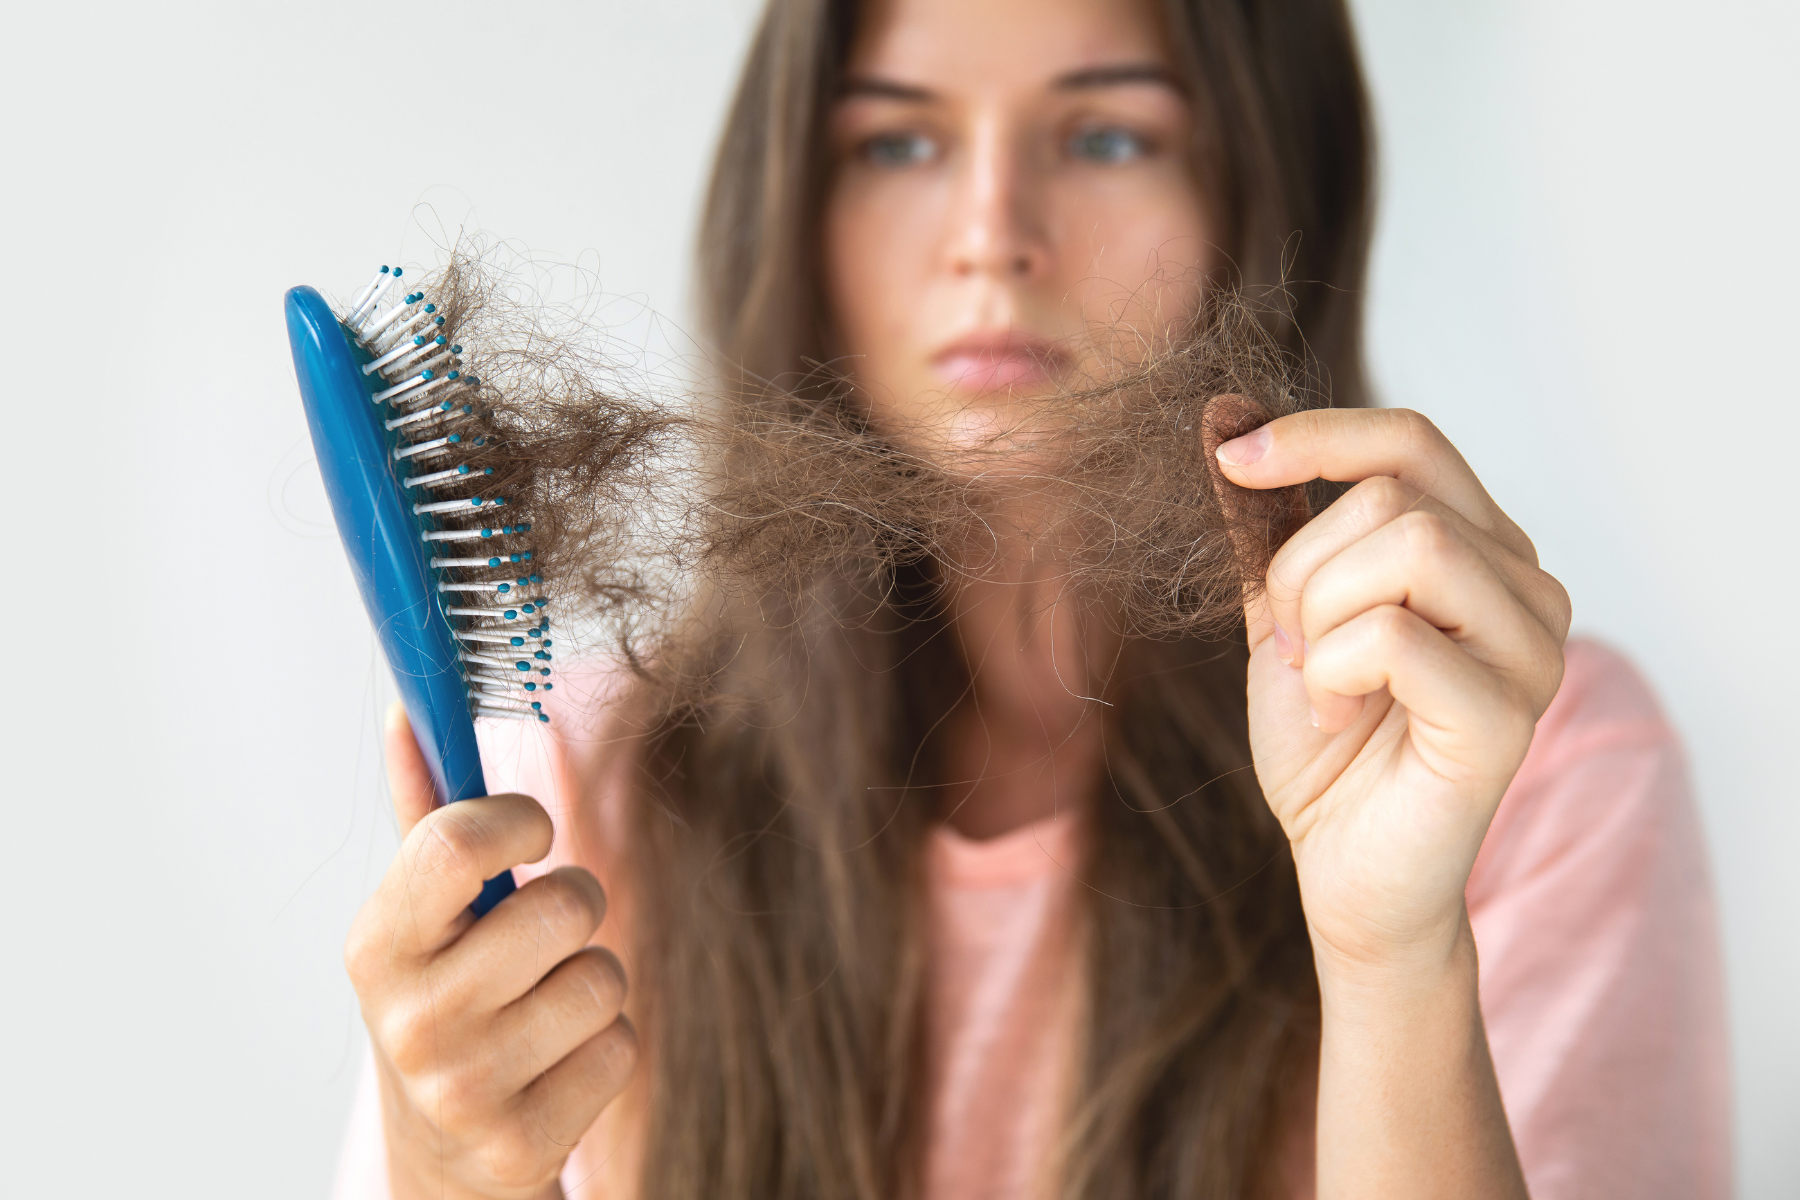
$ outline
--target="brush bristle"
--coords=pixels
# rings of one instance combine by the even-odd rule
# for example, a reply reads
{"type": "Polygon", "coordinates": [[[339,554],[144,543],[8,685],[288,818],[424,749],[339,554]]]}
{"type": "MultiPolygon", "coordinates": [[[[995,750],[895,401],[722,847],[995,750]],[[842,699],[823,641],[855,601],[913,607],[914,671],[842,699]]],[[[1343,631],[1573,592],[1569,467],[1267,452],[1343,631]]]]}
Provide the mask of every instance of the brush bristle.
{"type": "Polygon", "coordinates": [[[467,353],[439,308],[423,291],[412,291],[385,308],[381,299],[403,272],[384,266],[341,318],[346,332],[369,357],[363,374],[375,377],[374,401],[383,406],[389,438],[389,462],[410,503],[420,537],[428,550],[436,591],[457,642],[473,716],[548,721],[542,710],[543,694],[551,690],[552,646],[542,581],[532,568],[531,526],[505,496],[484,487],[493,469],[472,461],[489,436],[481,410],[480,380],[466,369],[467,353]]]}

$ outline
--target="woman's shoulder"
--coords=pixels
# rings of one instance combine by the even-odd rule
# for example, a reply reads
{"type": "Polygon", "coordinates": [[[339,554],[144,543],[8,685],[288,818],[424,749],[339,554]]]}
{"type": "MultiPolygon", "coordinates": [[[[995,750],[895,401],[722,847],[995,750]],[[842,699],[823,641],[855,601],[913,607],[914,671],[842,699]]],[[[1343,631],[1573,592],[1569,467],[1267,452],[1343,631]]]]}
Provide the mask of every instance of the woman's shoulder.
{"type": "Polygon", "coordinates": [[[1481,1007],[1509,1121],[1534,1196],[1724,1196],[1729,1194],[1729,1090],[1721,960],[1708,856],[1680,742],[1642,675],[1617,650],[1583,639],[1569,643],[1564,683],[1540,721],[1528,757],[1503,799],[1482,847],[1466,893],[1480,964],[1481,1007]]]}

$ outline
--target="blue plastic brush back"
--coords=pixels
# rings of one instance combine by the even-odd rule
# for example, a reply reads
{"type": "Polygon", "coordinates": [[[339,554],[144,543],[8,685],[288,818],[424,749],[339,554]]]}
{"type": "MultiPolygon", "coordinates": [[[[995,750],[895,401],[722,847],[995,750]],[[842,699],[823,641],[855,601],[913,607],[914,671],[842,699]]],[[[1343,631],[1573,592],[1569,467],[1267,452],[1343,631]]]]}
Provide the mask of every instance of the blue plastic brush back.
{"type": "MultiPolygon", "coordinates": [[[[435,585],[421,524],[392,467],[395,438],[384,426],[383,407],[373,400],[378,376],[364,376],[360,368],[371,359],[343,329],[333,311],[315,289],[303,285],[287,291],[285,304],[291,349],[320,472],[350,565],[440,797],[451,802],[487,794],[456,641],[435,585]]],[[[483,915],[515,888],[508,871],[487,881],[472,910],[483,915]]]]}

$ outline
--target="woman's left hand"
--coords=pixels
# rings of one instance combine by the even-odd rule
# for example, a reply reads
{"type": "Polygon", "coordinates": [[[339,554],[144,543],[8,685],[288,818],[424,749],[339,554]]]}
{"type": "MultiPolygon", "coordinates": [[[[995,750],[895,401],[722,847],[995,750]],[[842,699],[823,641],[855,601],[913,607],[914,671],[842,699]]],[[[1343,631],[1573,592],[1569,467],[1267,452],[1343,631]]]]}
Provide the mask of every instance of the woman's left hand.
{"type": "Polygon", "coordinates": [[[1248,488],[1274,488],[1322,478],[1356,485],[1287,542],[1272,562],[1265,590],[1247,604],[1250,734],[1258,779],[1291,842],[1321,973],[1387,968],[1446,955],[1465,930],[1464,888],[1495,809],[1528,749],[1536,722],[1559,688],[1570,610],[1567,592],[1539,567],[1532,542],[1494,503],[1459,453],[1427,419],[1405,410],[1323,410],[1290,415],[1217,449],[1226,478],[1248,488]]]}

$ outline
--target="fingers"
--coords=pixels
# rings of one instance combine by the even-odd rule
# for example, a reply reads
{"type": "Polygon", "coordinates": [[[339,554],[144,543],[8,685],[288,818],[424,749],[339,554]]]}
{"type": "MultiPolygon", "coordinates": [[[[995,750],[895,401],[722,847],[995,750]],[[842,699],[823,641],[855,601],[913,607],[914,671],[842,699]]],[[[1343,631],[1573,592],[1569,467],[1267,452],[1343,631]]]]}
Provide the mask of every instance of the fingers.
{"type": "MultiPolygon", "coordinates": [[[[1363,596],[1369,603],[1401,603],[1423,611],[1406,597],[1416,590],[1420,596],[1461,594],[1477,582],[1468,572],[1496,581],[1559,646],[1569,627],[1568,593],[1551,576],[1519,557],[1441,502],[1394,478],[1376,477],[1359,483],[1282,547],[1271,565],[1264,594],[1270,618],[1278,629],[1277,644],[1282,660],[1298,666],[1306,641],[1361,610],[1340,611],[1347,599],[1303,611],[1303,596],[1311,606],[1318,573],[1332,563],[1339,596],[1363,596]],[[1336,562],[1367,539],[1376,539],[1341,565],[1336,562]],[[1361,582],[1344,590],[1354,577],[1361,582]]],[[[1480,607],[1452,610],[1441,605],[1427,616],[1473,649],[1498,648],[1506,633],[1480,624],[1480,607]]]]}
{"type": "MultiPolygon", "coordinates": [[[[1407,711],[1411,741],[1432,771],[1443,779],[1466,782],[1485,777],[1509,778],[1531,740],[1536,714],[1499,673],[1489,669],[1419,616],[1395,605],[1384,605],[1365,612],[1327,633],[1313,646],[1303,669],[1309,697],[1358,697],[1386,689],[1407,711]]],[[[1328,732],[1349,722],[1320,710],[1320,728],[1328,732]]]]}
{"type": "Polygon", "coordinates": [[[413,733],[403,704],[396,700],[388,708],[385,720],[384,739],[387,774],[394,809],[403,840],[424,816],[436,806],[437,798],[429,769],[413,733]]]}
{"type": "Polygon", "coordinates": [[[630,1019],[620,1016],[601,1031],[580,1044],[527,1088],[521,1097],[520,1107],[552,1141],[563,1146],[571,1145],[591,1126],[603,1108],[624,1089],[638,1057],[638,1039],[630,1019]]]}
{"type": "Polygon", "coordinates": [[[579,867],[562,867],[527,883],[439,955],[435,964],[437,986],[449,1002],[476,1012],[496,1012],[530,992],[552,967],[586,946],[606,916],[606,896],[592,873],[579,867]]]}
{"type": "Polygon", "coordinates": [[[1215,454],[1227,478],[1243,487],[1263,489],[1293,485],[1315,479],[1354,482],[1387,475],[1435,498],[1536,565],[1535,551],[1526,537],[1494,503],[1460,454],[1429,420],[1409,410],[1386,409],[1314,410],[1282,417],[1249,434],[1220,445],[1215,454]]]}
{"type": "MultiPolygon", "coordinates": [[[[549,852],[554,831],[549,816],[535,800],[521,795],[503,795],[467,800],[437,808],[419,821],[408,835],[353,932],[349,953],[354,980],[362,954],[381,960],[434,955],[473,922],[466,909],[487,878],[519,864],[537,861],[549,852]]],[[[512,901],[510,896],[495,912],[512,901]]]]}
{"type": "Polygon", "coordinates": [[[509,1091],[521,1090],[535,1078],[613,1024],[622,1011],[628,984],[619,959],[602,947],[587,947],[565,959],[524,995],[496,1015],[493,1025],[495,1044],[512,1049],[495,1064],[495,1082],[509,1091]]]}
{"type": "Polygon", "coordinates": [[[1547,706],[1560,682],[1561,632],[1553,633],[1515,593],[1490,560],[1451,518],[1436,512],[1417,508],[1389,522],[1322,563],[1306,582],[1300,599],[1298,628],[1305,642],[1316,644],[1333,630],[1366,612],[1387,605],[1400,606],[1424,620],[1489,668],[1512,680],[1537,713],[1547,706]]]}

